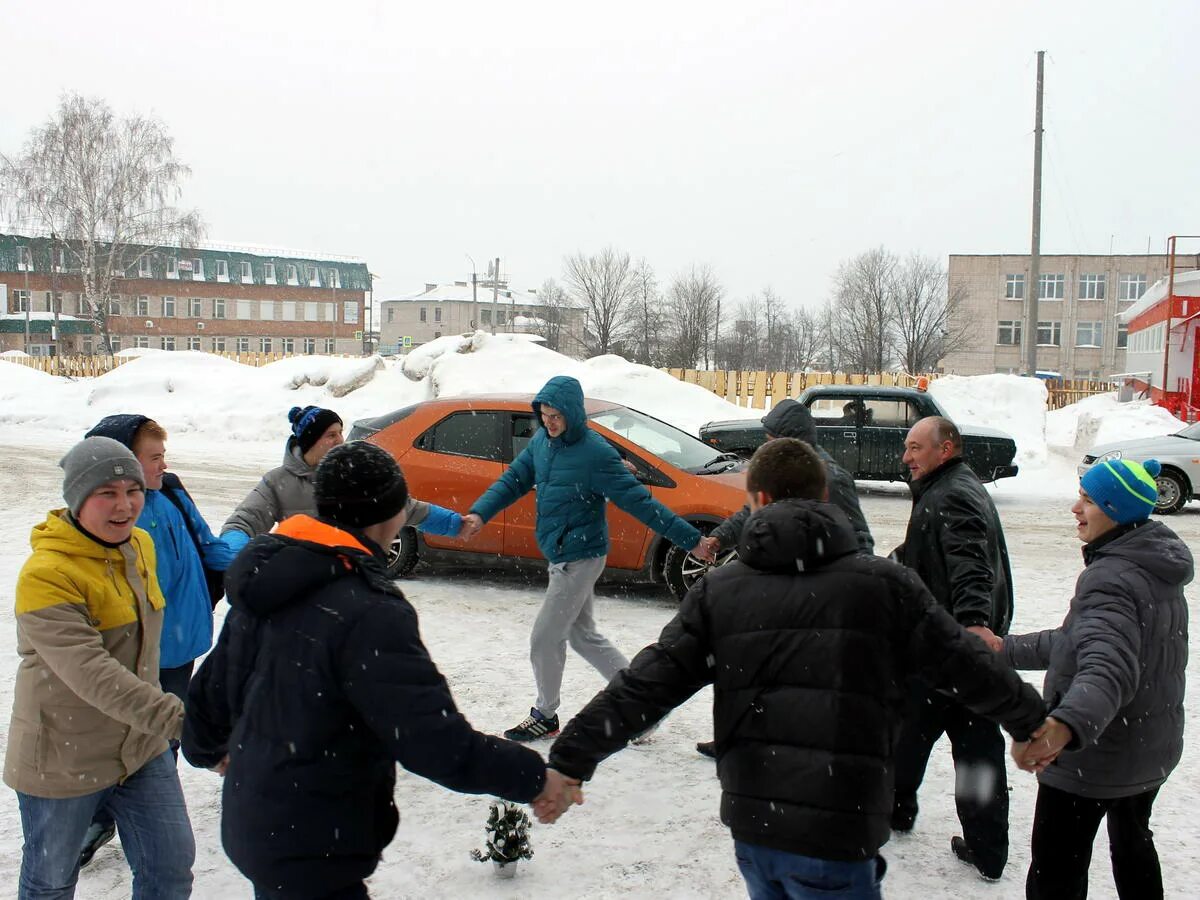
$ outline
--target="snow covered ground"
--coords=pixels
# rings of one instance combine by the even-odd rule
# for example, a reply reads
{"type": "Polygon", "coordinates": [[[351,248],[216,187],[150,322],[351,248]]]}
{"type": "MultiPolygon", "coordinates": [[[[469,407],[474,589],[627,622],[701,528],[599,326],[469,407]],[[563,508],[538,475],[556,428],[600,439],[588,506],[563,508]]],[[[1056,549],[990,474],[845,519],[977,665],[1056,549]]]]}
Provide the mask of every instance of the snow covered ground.
{"type": "MultiPolygon", "coordinates": [[[[439,394],[531,390],[559,372],[579,376],[588,394],[628,403],[690,430],[710,419],[757,415],[662,374],[609,356],[580,364],[525,342],[484,339],[464,355],[453,342],[411,378],[396,363],[319,358],[290,360],[256,370],[200,354],[147,354],[98,379],[68,381],[0,361],[0,489],[8,513],[0,523],[0,753],[5,742],[16,660],[12,616],[14,580],[28,552],[28,530],[50,508],[61,505],[59,455],[102,415],[119,411],[147,413],[170,429],[169,457],[210,522],[216,526],[281,454],[288,406],[309,403],[332,406],[349,422],[439,394]]],[[[482,843],[488,798],[457,795],[401,771],[396,796],[403,821],[371,885],[375,897],[520,897],[542,893],[565,897],[744,897],[727,831],[718,823],[718,787],[711,763],[694,753],[694,742],[710,737],[710,694],[704,691],[671,717],[652,742],[620,753],[599,769],[585,804],[552,827],[533,827],[534,856],[511,882],[500,882],[467,854],[482,843]]],[[[1021,445],[1022,474],[992,488],[1013,557],[1017,590],[1016,630],[1047,628],[1060,622],[1081,564],[1068,507],[1076,487],[1077,427],[1125,436],[1179,428],[1146,408],[1097,399],[1051,414],[1029,402],[1026,380],[960,381],[936,392],[953,416],[1010,430],[1021,445]]],[[[541,578],[420,571],[403,586],[421,614],[423,636],[466,715],[481,729],[498,732],[525,715],[533,694],[527,654],[528,632],[541,601],[541,578]]],[[[925,784],[917,832],[884,846],[890,867],[884,890],[888,896],[1022,898],[1035,785],[1031,777],[1012,769],[1011,866],[1000,884],[984,885],[949,856],[949,838],[956,833],[949,749],[943,741],[935,751],[925,784]]],[[[1200,837],[1200,825],[1191,813],[1200,802],[1196,756],[1189,750],[1157,802],[1154,824],[1169,896],[1188,895],[1200,874],[1192,852],[1200,837]]],[[[205,898],[250,897],[248,885],[225,858],[219,841],[220,783],[216,776],[184,766],[181,773],[198,842],[195,896],[205,898]]],[[[674,612],[668,595],[648,588],[603,588],[596,613],[607,634],[629,654],[651,641],[674,612]]],[[[882,552],[901,540],[910,504],[905,486],[862,483],[862,503],[882,552]]],[[[116,844],[108,846],[81,876],[79,898],[117,898],[129,895],[128,870],[116,844]]],[[[15,885],[22,839],[14,795],[0,789],[0,885],[15,885]]],[[[595,672],[571,655],[564,685],[564,712],[569,715],[601,687],[595,672]]],[[[1091,897],[1115,897],[1103,834],[1097,839],[1091,897]]],[[[1192,546],[1200,548],[1200,503],[1167,520],[1192,546]]]]}

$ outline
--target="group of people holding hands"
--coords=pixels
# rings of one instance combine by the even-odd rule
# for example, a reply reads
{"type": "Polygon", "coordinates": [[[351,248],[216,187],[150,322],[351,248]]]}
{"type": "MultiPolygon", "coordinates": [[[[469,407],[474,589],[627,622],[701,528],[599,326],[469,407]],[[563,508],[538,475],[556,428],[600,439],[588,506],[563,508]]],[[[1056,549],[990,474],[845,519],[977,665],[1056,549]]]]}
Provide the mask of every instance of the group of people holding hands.
{"type": "Polygon", "coordinates": [[[343,443],[341,418],[320,407],[294,408],[284,465],[268,474],[215,536],[165,461],[166,431],[145,416],[107,416],[62,458],[64,508],[37,524],[16,591],[19,666],[3,778],[17,792],[25,841],[18,894],[21,898],[72,897],[80,868],[116,832],[132,869],[134,898],[190,897],[195,847],[174,755],[223,775],[222,842],[258,898],[366,898],[366,882],[396,830],[395,763],[451,789],[530,803],[540,822],[552,823],[582,799],[582,786],[607,757],[652,733],[665,716],[705,686],[713,687],[713,739],[697,748],[716,760],[724,821],[751,898],[882,896],[885,841],[916,828],[919,790],[932,745],[948,734],[957,771],[956,804],[962,828],[950,851],[988,881],[1000,878],[1009,857],[1004,728],[1017,766],[1038,775],[1027,897],[1085,898],[1094,833],[1107,817],[1114,875],[1121,898],[1162,897],[1162,878],[1149,824],[1154,799],[1181,756],[1191,552],[1167,526],[1152,520],[1157,462],[1106,461],[1084,474],[1073,512],[1085,564],[1061,627],[1013,636],[1013,582],[1001,522],[989,494],[963,460],[961,435],[949,419],[922,418],[905,439],[914,505],[903,545],[878,557],[851,478],[820,447],[808,409],[785,399],[763,419],[769,438],[748,463],[746,508],[706,536],[654,499],[587,422],[578,381],[551,378],[532,403],[541,428],[498,480],[462,514],[413,499],[395,459],[372,443],[343,443]],[[538,543],[548,562],[548,587],[529,642],[536,694],[529,716],[497,738],[472,728],[421,640],[416,612],[386,571],[385,552],[406,525],[469,540],[489,518],[536,489],[538,543]],[[610,500],[701,560],[736,546],[737,558],[700,578],[656,641],[628,660],[596,627],[593,589],[609,551],[605,509],[610,500]],[[607,686],[560,728],[560,692],[568,645],[599,671],[607,686]],[[223,589],[230,607],[213,648],[213,608],[223,589]],[[1017,672],[1047,670],[1041,697],[1017,672]],[[553,737],[547,761],[525,744],[553,737]]]}

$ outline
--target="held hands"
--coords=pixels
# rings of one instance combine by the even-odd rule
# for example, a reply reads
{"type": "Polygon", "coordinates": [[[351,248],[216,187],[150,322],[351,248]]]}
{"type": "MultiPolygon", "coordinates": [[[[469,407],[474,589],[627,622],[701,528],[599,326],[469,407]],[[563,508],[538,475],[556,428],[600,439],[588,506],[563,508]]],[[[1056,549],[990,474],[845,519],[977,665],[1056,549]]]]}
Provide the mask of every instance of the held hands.
{"type": "Polygon", "coordinates": [[[553,824],[573,805],[583,805],[584,799],[580,781],[566,776],[554,769],[547,768],[544,789],[531,803],[536,819],[543,824],[553,824]]]}
{"type": "Polygon", "coordinates": [[[715,562],[716,555],[720,548],[720,542],[717,538],[710,536],[706,536],[701,538],[697,545],[690,551],[693,556],[705,562],[711,563],[715,562]]]}
{"type": "Polygon", "coordinates": [[[991,629],[985,626],[973,626],[966,628],[966,630],[982,639],[989,649],[995,652],[1001,652],[1003,648],[1003,639],[992,632],[991,629]]]}
{"type": "Polygon", "coordinates": [[[1031,735],[1031,739],[1026,742],[1013,742],[1011,752],[1013,758],[1020,769],[1039,774],[1054,761],[1071,740],[1073,736],[1070,727],[1052,717],[1047,717],[1044,723],[1031,735]]]}
{"type": "Polygon", "coordinates": [[[477,535],[483,526],[483,522],[480,516],[474,513],[470,513],[462,517],[462,523],[456,539],[465,541],[471,539],[477,535]]]}
{"type": "Polygon", "coordinates": [[[222,777],[225,777],[229,762],[229,757],[227,753],[218,763],[210,768],[210,770],[222,777]]]}

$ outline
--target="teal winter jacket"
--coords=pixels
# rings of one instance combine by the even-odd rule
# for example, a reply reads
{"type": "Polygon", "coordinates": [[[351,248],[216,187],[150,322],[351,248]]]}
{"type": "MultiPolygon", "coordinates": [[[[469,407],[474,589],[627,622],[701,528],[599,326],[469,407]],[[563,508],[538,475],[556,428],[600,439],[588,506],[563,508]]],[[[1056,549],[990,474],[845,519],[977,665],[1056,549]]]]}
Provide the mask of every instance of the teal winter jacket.
{"type": "Polygon", "coordinates": [[[588,428],[582,388],[577,379],[558,375],[547,382],[531,404],[539,421],[542,404],[561,411],[567,421],[564,434],[551,439],[543,426],[539,428],[527,446],[504,473],[470,508],[485,521],[536,488],[536,537],[542,553],[551,564],[605,556],[609,550],[605,500],[609,500],[676,545],[691,550],[701,538],[700,532],[656,500],[624,467],[618,453],[602,436],[588,428]]]}

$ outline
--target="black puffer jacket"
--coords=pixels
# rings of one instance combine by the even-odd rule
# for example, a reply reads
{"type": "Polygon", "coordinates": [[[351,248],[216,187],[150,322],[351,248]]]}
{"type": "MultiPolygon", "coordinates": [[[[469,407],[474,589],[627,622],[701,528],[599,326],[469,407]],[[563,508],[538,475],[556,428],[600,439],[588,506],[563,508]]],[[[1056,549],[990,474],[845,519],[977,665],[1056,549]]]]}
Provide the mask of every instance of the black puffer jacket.
{"type": "Polygon", "coordinates": [[[229,858],[254,883],[300,898],[325,896],[369,876],[398,825],[394,802],[395,764],[459,792],[493,794],[524,803],[542,790],[546,769],[537,752],[475,731],[456,708],[446,683],[421,642],[415,610],[383,572],[376,547],[362,535],[307,516],[297,516],[281,524],[277,533],[256,537],[235,561],[226,578],[231,610],[217,645],[190,684],[182,751],[193,765],[214,766],[227,751],[230,759],[223,790],[222,839],[229,858]]]}
{"type": "Polygon", "coordinates": [[[913,673],[955,694],[975,711],[996,719],[1021,739],[1043,720],[1044,706],[1033,689],[939,608],[912,572],[886,559],[861,554],[845,516],[831,504],[794,500],[773,503],[751,516],[739,548],[739,560],[711,572],[689,591],[676,618],[567,727],[551,749],[551,764],[566,774],[589,779],[598,763],[705,685],[714,684],[714,725],[723,795],[720,815],[738,840],[824,859],[857,860],[873,857],[889,836],[893,791],[893,752],[904,703],[906,679],[913,673]]]}
{"type": "Polygon", "coordinates": [[[1130,796],[1161,785],[1180,760],[1183,746],[1185,681],[1188,656],[1188,609],[1183,589],[1194,575],[1193,556],[1181,539],[1161,522],[1154,521],[1116,529],[1084,548],[1086,566],[1078,580],[1067,617],[1059,628],[1005,639],[1005,654],[1020,669],[1046,669],[1044,695],[1053,716],[1069,725],[1075,737],[1064,753],[1039,776],[1040,782],[1075,795],[1099,798],[1130,796]]]}
{"type": "Polygon", "coordinates": [[[1006,634],[1013,617],[1013,590],[1009,557],[998,513],[985,487],[962,457],[954,457],[928,475],[911,483],[913,506],[904,544],[895,552],[896,558],[917,573],[934,596],[964,627],[985,625],[998,635],[1006,634]]]}
{"type": "MultiPolygon", "coordinates": [[[[807,442],[826,464],[829,490],[829,502],[841,509],[849,519],[855,534],[860,551],[869,554],[874,553],[874,541],[861,508],[854,479],[847,471],[836,463],[831,455],[817,444],[818,432],[808,407],[791,399],[783,399],[762,420],[765,430],[776,436],[794,438],[807,442]]],[[[716,527],[711,533],[725,548],[737,546],[740,541],[742,530],[751,513],[748,505],[716,527]]]]}

